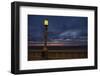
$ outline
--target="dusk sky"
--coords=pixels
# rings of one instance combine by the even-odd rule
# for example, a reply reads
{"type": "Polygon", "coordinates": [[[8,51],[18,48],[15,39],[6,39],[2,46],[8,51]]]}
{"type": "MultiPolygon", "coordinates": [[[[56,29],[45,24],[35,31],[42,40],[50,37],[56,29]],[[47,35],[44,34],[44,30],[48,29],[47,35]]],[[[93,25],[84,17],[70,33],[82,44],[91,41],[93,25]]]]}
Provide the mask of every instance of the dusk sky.
{"type": "Polygon", "coordinates": [[[88,27],[87,23],[88,19],[87,17],[83,17],[71,16],[49,16],[45,15],[47,16],[41,15],[28,15],[28,40],[31,41],[42,41],[43,39],[43,33],[44,29],[43,22],[44,19],[48,19],[49,23],[48,28],[48,42],[49,40],[58,39],[70,39],[70,38],[74,39],[78,38],[76,39],[85,38],[87,37],[87,35],[88,28],[86,27],[88,27]]]}

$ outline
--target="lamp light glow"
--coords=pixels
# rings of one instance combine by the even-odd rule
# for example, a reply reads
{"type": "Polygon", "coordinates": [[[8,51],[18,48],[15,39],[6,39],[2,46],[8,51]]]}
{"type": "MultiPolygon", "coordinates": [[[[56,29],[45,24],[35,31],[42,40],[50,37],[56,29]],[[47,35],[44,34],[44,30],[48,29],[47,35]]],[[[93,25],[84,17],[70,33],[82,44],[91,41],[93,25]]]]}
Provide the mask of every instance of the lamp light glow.
{"type": "Polygon", "coordinates": [[[47,26],[48,26],[48,19],[45,19],[44,21],[44,25],[47,26]]]}

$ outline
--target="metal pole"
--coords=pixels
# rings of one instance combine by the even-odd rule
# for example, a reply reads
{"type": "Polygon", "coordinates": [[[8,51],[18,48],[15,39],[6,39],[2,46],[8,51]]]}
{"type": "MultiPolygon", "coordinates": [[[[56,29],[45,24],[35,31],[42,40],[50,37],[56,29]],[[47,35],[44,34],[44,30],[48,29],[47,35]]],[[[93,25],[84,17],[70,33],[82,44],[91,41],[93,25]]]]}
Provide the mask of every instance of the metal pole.
{"type": "Polygon", "coordinates": [[[47,45],[48,35],[48,26],[46,25],[44,25],[45,30],[44,31],[44,43],[42,55],[42,59],[48,59],[48,49],[47,45]]]}

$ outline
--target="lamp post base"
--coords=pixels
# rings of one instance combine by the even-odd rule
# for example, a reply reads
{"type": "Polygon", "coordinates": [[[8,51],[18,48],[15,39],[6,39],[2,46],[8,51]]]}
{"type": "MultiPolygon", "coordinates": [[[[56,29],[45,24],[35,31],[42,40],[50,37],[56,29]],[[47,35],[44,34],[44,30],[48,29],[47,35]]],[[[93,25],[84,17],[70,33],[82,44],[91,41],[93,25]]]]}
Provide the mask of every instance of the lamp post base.
{"type": "Polygon", "coordinates": [[[41,51],[41,55],[42,59],[48,59],[48,49],[44,47],[42,53],[41,51]]]}

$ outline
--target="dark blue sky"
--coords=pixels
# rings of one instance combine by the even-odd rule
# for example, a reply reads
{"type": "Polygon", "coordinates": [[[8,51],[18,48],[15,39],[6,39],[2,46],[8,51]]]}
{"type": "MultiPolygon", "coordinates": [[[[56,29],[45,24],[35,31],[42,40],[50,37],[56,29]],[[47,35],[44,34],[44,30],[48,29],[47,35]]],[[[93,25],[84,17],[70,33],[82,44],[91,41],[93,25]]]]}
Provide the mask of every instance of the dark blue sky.
{"type": "Polygon", "coordinates": [[[60,39],[63,38],[61,39],[72,38],[82,38],[87,37],[87,28],[88,30],[87,26],[88,27],[87,23],[88,19],[87,17],[83,17],[67,16],[49,16],[45,15],[47,16],[41,15],[28,15],[28,40],[31,41],[42,41],[43,39],[43,30],[44,32],[43,20],[47,18],[49,22],[48,29],[48,40],[56,39],[60,39]]]}

